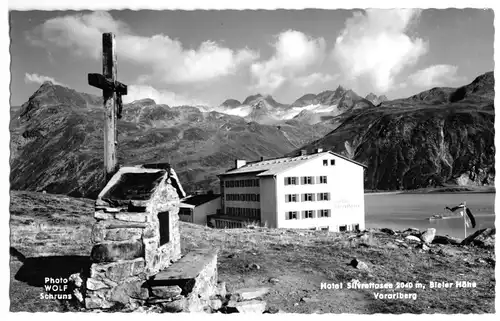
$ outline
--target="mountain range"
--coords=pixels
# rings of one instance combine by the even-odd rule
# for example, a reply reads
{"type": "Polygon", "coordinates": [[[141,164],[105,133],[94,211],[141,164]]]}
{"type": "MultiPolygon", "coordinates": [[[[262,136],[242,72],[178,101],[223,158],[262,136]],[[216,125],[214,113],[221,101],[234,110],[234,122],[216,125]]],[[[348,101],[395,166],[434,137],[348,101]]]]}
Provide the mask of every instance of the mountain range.
{"type": "Polygon", "coordinates": [[[248,97],[241,103],[235,99],[227,99],[219,107],[203,107],[204,111],[215,111],[223,113],[242,117],[248,121],[254,121],[265,124],[274,124],[286,120],[294,119],[311,124],[316,124],[341,114],[350,109],[373,107],[388,99],[384,96],[377,96],[371,92],[366,98],[361,97],[351,90],[346,90],[341,85],[334,91],[329,90],[316,94],[306,94],[299,98],[291,104],[283,104],[276,101],[272,96],[268,95],[255,94],[248,97]]]}
{"type": "MultiPolygon", "coordinates": [[[[279,103],[273,97],[256,94],[248,97],[242,102],[230,98],[217,107],[195,106],[170,107],[147,98],[124,105],[122,119],[118,120],[118,162],[129,165],[153,162],[167,162],[172,163],[188,193],[199,189],[219,189],[216,175],[232,167],[235,159],[257,160],[261,157],[270,158],[318,147],[331,150],[368,165],[365,175],[365,188],[386,190],[407,189],[448,184],[492,185],[494,181],[494,75],[490,72],[476,78],[472,83],[459,88],[434,88],[406,98],[392,100],[371,94],[363,98],[351,90],[342,87],[316,94],[306,94],[290,104],[279,103]]],[[[94,197],[103,186],[103,136],[104,114],[101,98],[46,82],[19,108],[11,108],[11,188],[90,197],[94,197]]]]}

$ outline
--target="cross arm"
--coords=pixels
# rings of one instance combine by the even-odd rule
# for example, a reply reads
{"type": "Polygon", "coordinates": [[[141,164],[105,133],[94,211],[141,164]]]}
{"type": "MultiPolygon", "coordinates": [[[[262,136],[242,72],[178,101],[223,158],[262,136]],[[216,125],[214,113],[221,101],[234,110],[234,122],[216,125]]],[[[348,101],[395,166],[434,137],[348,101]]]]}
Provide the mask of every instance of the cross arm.
{"type": "Polygon", "coordinates": [[[88,81],[89,85],[99,88],[103,90],[108,90],[113,91],[120,95],[127,95],[127,86],[120,82],[116,81],[114,83],[110,80],[106,78],[101,74],[93,73],[89,73],[88,76],[88,81]]]}

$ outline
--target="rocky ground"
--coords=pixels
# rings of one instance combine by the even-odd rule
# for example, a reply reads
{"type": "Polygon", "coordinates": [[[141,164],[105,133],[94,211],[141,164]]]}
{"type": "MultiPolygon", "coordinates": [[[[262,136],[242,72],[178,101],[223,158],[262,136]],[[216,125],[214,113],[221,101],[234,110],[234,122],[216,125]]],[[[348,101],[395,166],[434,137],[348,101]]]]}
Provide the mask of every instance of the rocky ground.
{"type": "MultiPolygon", "coordinates": [[[[218,230],[182,222],[181,229],[183,253],[198,247],[213,246],[219,249],[218,268],[221,289],[218,296],[213,298],[212,311],[224,313],[238,312],[333,313],[495,313],[495,256],[494,249],[495,229],[482,230],[464,241],[437,235],[432,231],[372,229],[358,233],[338,233],[319,231],[255,228],[218,230]],[[394,289],[347,289],[358,284],[370,286],[391,284],[394,289]]],[[[40,295],[44,293],[43,277],[66,277],[81,270],[88,262],[90,250],[90,229],[93,222],[93,201],[57,195],[26,192],[11,192],[11,284],[10,289],[11,311],[74,311],[74,307],[66,301],[41,299],[40,295]]]]}

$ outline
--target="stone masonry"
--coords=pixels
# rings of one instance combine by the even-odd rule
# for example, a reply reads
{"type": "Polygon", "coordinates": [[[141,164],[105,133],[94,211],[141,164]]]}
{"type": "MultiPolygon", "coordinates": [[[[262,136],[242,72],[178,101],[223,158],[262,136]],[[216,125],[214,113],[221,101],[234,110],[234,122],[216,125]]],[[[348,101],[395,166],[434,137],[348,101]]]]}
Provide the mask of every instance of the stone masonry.
{"type": "Polygon", "coordinates": [[[122,167],[111,179],[96,199],[95,216],[96,221],[92,230],[92,241],[94,245],[91,252],[92,265],[84,287],[85,307],[89,309],[107,309],[119,304],[133,308],[143,304],[150,295],[146,281],[151,277],[181,258],[178,210],[180,199],[186,196],[173,169],[167,164],[155,164],[132,167],[122,167]]]}

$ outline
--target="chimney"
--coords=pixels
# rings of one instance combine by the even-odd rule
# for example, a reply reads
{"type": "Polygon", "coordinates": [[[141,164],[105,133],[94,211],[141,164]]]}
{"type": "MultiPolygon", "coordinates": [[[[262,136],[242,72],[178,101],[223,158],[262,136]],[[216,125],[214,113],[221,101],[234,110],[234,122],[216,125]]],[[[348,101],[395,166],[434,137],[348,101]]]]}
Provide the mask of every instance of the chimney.
{"type": "Polygon", "coordinates": [[[235,162],[235,169],[237,169],[241,167],[246,165],[246,160],[244,160],[236,159],[235,162]]]}
{"type": "Polygon", "coordinates": [[[300,156],[304,156],[307,155],[307,150],[303,149],[304,150],[300,150],[300,156]]]}
{"type": "Polygon", "coordinates": [[[323,152],[323,149],[321,148],[316,148],[315,151],[315,153],[319,153],[323,152]]]}
{"type": "Polygon", "coordinates": [[[262,155],[260,158],[260,161],[263,161],[264,159],[264,157],[262,155]]]}

